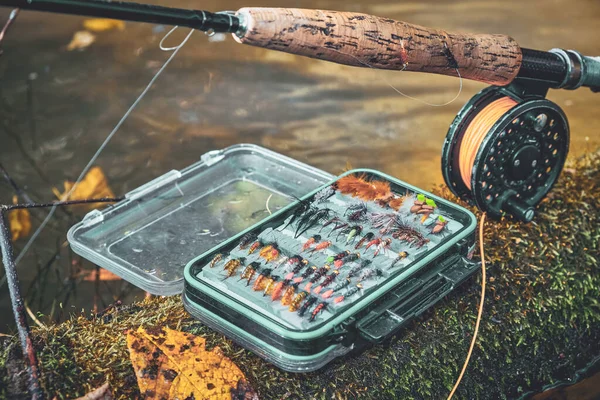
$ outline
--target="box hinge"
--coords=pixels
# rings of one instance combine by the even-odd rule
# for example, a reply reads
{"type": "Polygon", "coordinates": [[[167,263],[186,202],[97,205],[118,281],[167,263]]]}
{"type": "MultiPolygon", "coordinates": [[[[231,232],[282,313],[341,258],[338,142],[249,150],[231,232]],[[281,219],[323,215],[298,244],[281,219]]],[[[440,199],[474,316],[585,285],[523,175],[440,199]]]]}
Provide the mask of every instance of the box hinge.
{"type": "Polygon", "coordinates": [[[388,293],[385,300],[366,315],[357,323],[357,329],[362,337],[373,343],[380,343],[393,334],[414,317],[418,316],[452,291],[457,285],[463,281],[476,269],[478,264],[469,261],[456,253],[439,261],[427,276],[409,279],[388,293]]]}
{"type": "Polygon", "coordinates": [[[82,221],[82,226],[85,227],[91,226],[103,221],[104,219],[104,215],[101,211],[96,209],[91,211],[85,215],[82,221]]]}
{"type": "Polygon", "coordinates": [[[181,177],[180,171],[175,170],[171,170],[163,175],[129,192],[125,196],[125,198],[133,201],[176,180],[181,177]]]}
{"type": "Polygon", "coordinates": [[[220,161],[225,157],[222,150],[214,150],[206,153],[201,156],[201,160],[206,166],[210,166],[215,164],[220,161]]]}

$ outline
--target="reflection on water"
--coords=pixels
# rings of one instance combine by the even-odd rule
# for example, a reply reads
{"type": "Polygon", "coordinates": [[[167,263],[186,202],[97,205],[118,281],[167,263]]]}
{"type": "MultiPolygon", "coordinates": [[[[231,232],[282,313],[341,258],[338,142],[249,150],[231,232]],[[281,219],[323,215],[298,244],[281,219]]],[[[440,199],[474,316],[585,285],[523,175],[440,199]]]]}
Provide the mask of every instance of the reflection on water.
{"type": "MultiPolygon", "coordinates": [[[[181,169],[197,161],[204,152],[242,142],[256,143],[336,174],[346,166],[375,168],[424,188],[441,183],[440,148],[449,124],[460,107],[485,85],[467,81],[459,98],[449,106],[433,107],[402,97],[387,85],[429,102],[443,103],[454,97],[460,84],[456,78],[352,68],[239,45],[226,36],[211,41],[197,32],[175,59],[98,159],[116,194],[125,193],[171,169],[181,169]]],[[[82,18],[23,12],[7,37],[0,61],[0,161],[33,198],[40,200],[52,199],[51,188],[65,180],[75,178],[124,112],[168,56],[157,47],[166,27],[128,23],[125,30],[97,34],[97,41],[84,51],[67,52],[66,47],[75,32],[82,29],[82,18]]],[[[595,40],[600,4],[594,0],[571,2],[565,0],[503,1],[465,0],[453,3],[440,0],[353,2],[322,0],[279,2],[268,0],[252,5],[323,8],[365,12],[449,30],[510,34],[525,47],[544,49],[555,47],[574,48],[591,55],[600,53],[595,40]]],[[[90,309],[94,283],[86,281],[72,287],[67,284],[79,269],[92,267],[61,247],[67,228],[82,216],[60,211],[19,267],[22,286],[27,293],[37,293],[31,308],[59,316],[61,302],[67,310],[90,309]]],[[[596,112],[600,98],[587,90],[551,92],[549,97],[566,110],[572,130],[571,155],[577,155],[599,146],[600,115],[596,112]]],[[[144,294],[117,281],[102,284],[99,308],[125,294],[125,302],[144,294]]],[[[236,9],[249,4],[241,1],[204,1],[200,5],[209,10],[236,9]]],[[[9,203],[13,192],[3,181],[0,185],[0,201],[9,203]]],[[[6,286],[0,292],[1,315],[9,316],[6,286]]],[[[199,2],[176,0],[168,5],[199,8],[199,2]]],[[[171,37],[167,46],[182,39],[186,33],[183,29],[171,37]]],[[[34,227],[45,215],[39,210],[33,214],[34,227]]],[[[6,330],[11,319],[4,317],[0,330],[6,330]]],[[[1,20],[6,19],[9,10],[0,9],[1,20]]]]}

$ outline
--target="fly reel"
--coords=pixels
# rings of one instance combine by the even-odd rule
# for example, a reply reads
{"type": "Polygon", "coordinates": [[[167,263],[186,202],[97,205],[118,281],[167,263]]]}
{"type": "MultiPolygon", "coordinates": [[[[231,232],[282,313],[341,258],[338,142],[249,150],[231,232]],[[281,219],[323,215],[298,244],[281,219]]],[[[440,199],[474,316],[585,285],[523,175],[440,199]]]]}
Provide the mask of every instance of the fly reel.
{"type": "Polygon", "coordinates": [[[544,98],[546,90],[532,94],[527,93],[522,86],[514,84],[506,88],[489,87],[472,98],[460,111],[451,125],[445,140],[442,157],[442,168],[445,182],[453,193],[496,218],[508,213],[525,223],[533,220],[535,207],[554,185],[564,165],[569,145],[569,126],[564,112],[554,103],[544,98]]]}

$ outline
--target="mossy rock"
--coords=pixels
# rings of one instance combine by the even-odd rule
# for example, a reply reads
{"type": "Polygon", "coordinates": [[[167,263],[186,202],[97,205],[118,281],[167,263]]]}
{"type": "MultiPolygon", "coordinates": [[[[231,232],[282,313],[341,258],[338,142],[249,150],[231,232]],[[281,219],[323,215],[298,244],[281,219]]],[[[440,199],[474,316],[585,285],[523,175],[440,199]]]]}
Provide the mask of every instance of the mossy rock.
{"type": "MultiPolygon", "coordinates": [[[[488,222],[485,227],[485,240],[488,282],[484,312],[476,347],[456,398],[478,398],[485,399],[514,398],[570,378],[600,355],[600,309],[598,295],[600,284],[598,240],[600,236],[600,152],[569,165],[548,198],[541,204],[535,222],[524,224],[506,220],[488,222]]],[[[68,398],[82,395],[109,380],[116,398],[133,398],[139,395],[125,340],[125,331],[141,326],[166,326],[205,336],[209,347],[217,345],[240,366],[262,399],[335,399],[446,398],[462,366],[472,335],[480,294],[480,276],[476,275],[386,344],[372,347],[359,354],[341,359],[314,373],[294,374],[281,371],[194,320],[184,310],[179,297],[155,298],[127,306],[116,306],[94,317],[74,316],[65,323],[32,331],[41,366],[43,387],[49,397],[68,398]]],[[[6,341],[0,366],[3,370],[3,395],[16,395],[23,383],[14,378],[23,365],[18,360],[17,341],[13,338],[6,341]]],[[[446,190],[440,189],[441,195],[456,201],[446,190]]]]}

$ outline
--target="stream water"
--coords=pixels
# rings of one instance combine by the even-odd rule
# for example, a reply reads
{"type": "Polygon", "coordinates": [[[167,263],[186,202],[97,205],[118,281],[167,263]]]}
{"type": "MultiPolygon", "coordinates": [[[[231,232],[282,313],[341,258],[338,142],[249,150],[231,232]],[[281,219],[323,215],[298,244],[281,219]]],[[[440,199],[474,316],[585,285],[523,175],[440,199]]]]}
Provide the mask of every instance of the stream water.
{"type": "MultiPolygon", "coordinates": [[[[240,45],[227,36],[195,34],[119,131],[97,161],[118,196],[172,169],[181,169],[197,161],[204,152],[242,142],[259,144],[337,175],[348,165],[377,169],[424,188],[443,183],[439,166],[442,141],[455,114],[468,99],[486,86],[467,81],[457,100],[446,107],[433,107],[400,96],[389,84],[412,96],[434,103],[444,103],[455,96],[460,85],[456,78],[353,68],[240,45]]],[[[66,51],[74,32],[82,30],[82,18],[23,11],[5,38],[0,64],[0,161],[13,177],[35,200],[53,200],[52,187],[62,190],[62,182],[75,179],[109,132],[168,56],[157,45],[170,27],[127,23],[124,30],[97,33],[96,41],[83,51],[66,51]]],[[[547,50],[554,47],[573,48],[590,55],[600,54],[596,38],[600,4],[597,0],[465,1],[352,1],[310,0],[281,3],[267,0],[252,5],[238,0],[197,2],[172,0],[167,5],[214,10],[234,10],[246,5],[336,9],[369,13],[449,30],[511,34],[523,47],[547,50]]],[[[82,213],[59,211],[18,267],[22,288],[32,310],[61,319],[69,312],[91,309],[95,301],[100,310],[119,296],[124,302],[143,297],[143,292],[121,281],[105,281],[96,292],[93,279],[74,284],[70,278],[94,267],[71,254],[63,244],[67,229],[82,217],[82,213]]],[[[551,91],[548,97],[566,110],[571,126],[571,158],[595,149],[600,145],[599,95],[582,88],[577,91],[551,91]]],[[[7,286],[0,287],[0,332],[14,331],[7,286]]],[[[4,181],[0,183],[0,202],[10,202],[13,192],[4,181]]],[[[32,220],[35,229],[47,211],[34,211],[32,220]]],[[[186,35],[183,28],[167,41],[175,44],[186,35]]],[[[0,23],[6,20],[9,10],[0,8],[0,23]]],[[[17,253],[26,240],[16,242],[17,253]]]]}

